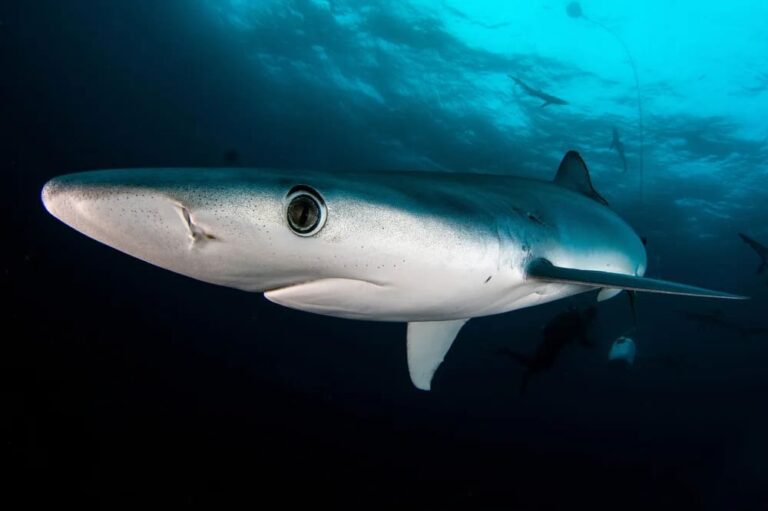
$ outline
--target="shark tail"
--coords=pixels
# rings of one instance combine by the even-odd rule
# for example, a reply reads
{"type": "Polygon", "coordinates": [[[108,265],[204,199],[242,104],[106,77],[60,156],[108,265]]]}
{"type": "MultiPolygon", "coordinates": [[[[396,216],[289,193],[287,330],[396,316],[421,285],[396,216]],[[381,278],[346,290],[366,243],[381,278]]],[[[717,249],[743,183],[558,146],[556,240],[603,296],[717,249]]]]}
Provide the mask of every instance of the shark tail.
{"type": "Polygon", "coordinates": [[[754,250],[761,259],[760,263],[757,269],[757,273],[760,274],[764,272],[768,269],[768,248],[750,237],[742,233],[738,233],[742,240],[754,250]]]}

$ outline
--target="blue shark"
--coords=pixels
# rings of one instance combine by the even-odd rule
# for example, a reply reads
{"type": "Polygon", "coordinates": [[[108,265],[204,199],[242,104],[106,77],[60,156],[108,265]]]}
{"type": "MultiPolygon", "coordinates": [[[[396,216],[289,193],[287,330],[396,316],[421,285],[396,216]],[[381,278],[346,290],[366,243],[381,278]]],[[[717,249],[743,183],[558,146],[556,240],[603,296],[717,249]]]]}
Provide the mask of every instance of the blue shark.
{"type": "Polygon", "coordinates": [[[565,155],[553,181],[493,175],[434,172],[360,172],[338,173],[269,169],[222,168],[124,169],[74,173],[51,179],[42,189],[42,203],[52,215],[79,232],[123,252],[163,268],[205,282],[263,294],[270,301],[293,309],[343,318],[407,323],[407,354],[411,379],[418,389],[430,390],[432,378],[463,325],[470,319],[508,312],[595,290],[600,300],[609,298],[624,290],[736,299],[737,295],[645,277],[648,256],[640,238],[610,207],[593,186],[585,163],[575,151],[565,155]]]}
{"type": "Polygon", "coordinates": [[[543,103],[539,106],[542,108],[551,105],[566,105],[569,103],[562,99],[534,88],[528,85],[520,79],[512,75],[507,75],[515,82],[530,96],[543,100],[543,103]]]}
{"type": "Polygon", "coordinates": [[[609,149],[616,151],[622,163],[623,171],[626,172],[627,170],[627,163],[624,145],[621,139],[617,128],[613,126],[612,133],[612,141],[609,149]]]}

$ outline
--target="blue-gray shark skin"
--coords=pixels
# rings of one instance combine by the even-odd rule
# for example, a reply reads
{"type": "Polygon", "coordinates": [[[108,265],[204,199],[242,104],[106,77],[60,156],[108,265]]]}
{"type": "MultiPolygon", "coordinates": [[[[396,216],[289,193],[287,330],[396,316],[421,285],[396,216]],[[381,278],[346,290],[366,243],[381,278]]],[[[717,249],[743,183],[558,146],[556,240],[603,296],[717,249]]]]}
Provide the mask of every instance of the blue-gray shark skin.
{"type": "Polygon", "coordinates": [[[462,325],[469,319],[524,308],[603,287],[603,298],[627,289],[731,298],[728,294],[643,278],[647,262],[645,247],[637,235],[593,189],[583,160],[573,151],[563,160],[555,182],[489,175],[422,172],[335,173],[268,169],[219,169],[197,168],[108,170],[70,174],[50,180],[43,188],[42,199],[48,211],[67,225],[107,245],[161,267],[206,282],[264,294],[271,301],[295,309],[344,318],[408,322],[408,354],[412,380],[417,387],[429,390],[432,377],[462,325]],[[296,227],[316,220],[311,232],[299,232],[296,227]]]}

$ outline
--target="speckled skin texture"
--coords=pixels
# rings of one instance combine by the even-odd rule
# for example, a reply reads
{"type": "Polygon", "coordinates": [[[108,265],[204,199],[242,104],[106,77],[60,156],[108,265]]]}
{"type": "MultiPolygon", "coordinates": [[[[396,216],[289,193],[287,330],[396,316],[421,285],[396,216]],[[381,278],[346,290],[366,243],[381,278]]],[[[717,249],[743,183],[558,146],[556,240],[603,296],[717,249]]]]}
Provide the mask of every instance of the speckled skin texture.
{"type": "Polygon", "coordinates": [[[340,317],[392,321],[433,321],[483,316],[539,304],[592,289],[584,286],[544,283],[526,279],[524,267],[532,258],[545,257],[558,266],[642,275],[646,265],[645,249],[634,231],[609,208],[585,196],[549,182],[490,175],[410,172],[340,173],[262,169],[126,169],[71,174],[49,181],[42,193],[45,206],[54,216],[81,232],[112,247],[166,269],[204,281],[250,291],[264,292],[270,300],[293,308],[340,317]],[[292,232],[286,219],[286,195],[297,184],[312,186],[327,204],[327,222],[317,234],[303,238],[292,232]]]}

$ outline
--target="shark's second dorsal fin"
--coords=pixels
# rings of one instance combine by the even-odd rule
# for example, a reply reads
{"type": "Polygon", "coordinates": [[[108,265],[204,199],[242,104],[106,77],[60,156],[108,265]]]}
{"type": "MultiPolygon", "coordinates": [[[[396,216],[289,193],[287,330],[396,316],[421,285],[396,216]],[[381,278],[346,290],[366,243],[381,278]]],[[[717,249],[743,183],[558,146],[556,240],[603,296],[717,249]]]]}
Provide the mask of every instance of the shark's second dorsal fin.
{"type": "Polygon", "coordinates": [[[566,153],[559,166],[554,182],[559,185],[585,195],[602,204],[608,206],[607,202],[594,188],[586,165],[578,152],[571,150],[566,153]]]}

